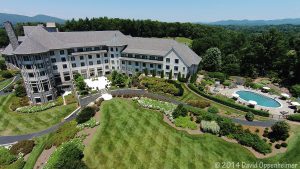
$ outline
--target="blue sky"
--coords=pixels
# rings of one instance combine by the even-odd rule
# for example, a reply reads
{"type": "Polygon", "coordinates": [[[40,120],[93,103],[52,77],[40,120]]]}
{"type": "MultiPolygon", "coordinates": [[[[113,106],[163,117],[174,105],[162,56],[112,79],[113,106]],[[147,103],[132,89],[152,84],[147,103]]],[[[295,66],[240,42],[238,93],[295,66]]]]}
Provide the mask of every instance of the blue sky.
{"type": "Polygon", "coordinates": [[[196,22],[208,22],[220,20],[235,19],[271,19],[294,18],[300,18],[300,0],[0,0],[0,12],[8,13],[21,14],[32,16],[38,14],[44,14],[58,17],[66,19],[74,18],[97,17],[105,16],[110,17],[142,19],[150,19],[163,21],[196,22]]]}

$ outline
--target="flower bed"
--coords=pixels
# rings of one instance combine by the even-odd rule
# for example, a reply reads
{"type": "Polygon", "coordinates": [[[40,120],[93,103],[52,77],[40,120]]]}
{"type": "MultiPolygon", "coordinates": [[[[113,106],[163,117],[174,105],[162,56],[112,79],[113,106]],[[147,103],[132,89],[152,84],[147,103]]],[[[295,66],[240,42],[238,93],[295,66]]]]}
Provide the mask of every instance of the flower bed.
{"type": "Polygon", "coordinates": [[[81,129],[86,128],[93,128],[99,125],[100,124],[94,117],[92,118],[86,122],[81,124],[78,124],[77,127],[78,128],[81,130],[81,129]]]}
{"type": "Polygon", "coordinates": [[[162,112],[173,122],[174,122],[173,115],[172,117],[172,113],[176,108],[177,106],[174,104],[166,102],[155,100],[143,97],[139,98],[135,97],[137,98],[133,98],[133,100],[136,100],[139,105],[145,108],[147,108],[161,111],[162,112]]]}
{"type": "Polygon", "coordinates": [[[47,103],[41,105],[27,106],[21,107],[16,109],[17,112],[26,113],[33,113],[43,111],[54,107],[59,106],[63,104],[62,102],[62,98],[58,98],[57,101],[55,101],[47,103]]]}
{"type": "Polygon", "coordinates": [[[254,114],[266,117],[269,117],[269,113],[265,111],[253,109],[245,106],[241,105],[225,100],[222,99],[205,93],[206,92],[203,92],[198,89],[193,84],[189,84],[188,87],[200,95],[206,98],[214,101],[227,106],[247,112],[252,112],[254,114]]]}

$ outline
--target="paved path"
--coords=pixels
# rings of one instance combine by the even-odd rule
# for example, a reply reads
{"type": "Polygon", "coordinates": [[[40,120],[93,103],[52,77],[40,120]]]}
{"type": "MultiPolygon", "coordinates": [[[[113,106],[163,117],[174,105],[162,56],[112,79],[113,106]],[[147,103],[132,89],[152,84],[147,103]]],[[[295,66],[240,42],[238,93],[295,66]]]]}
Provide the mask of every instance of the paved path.
{"type": "MultiPolygon", "coordinates": [[[[65,120],[45,130],[34,133],[22,135],[10,136],[0,136],[0,145],[3,145],[13,143],[18,141],[31,139],[35,137],[42,136],[42,135],[50,133],[57,130],[61,125],[74,119],[76,118],[77,112],[71,114],[73,115],[68,116],[65,120]]],[[[133,89],[116,89],[118,90],[114,90],[110,91],[111,94],[120,96],[125,94],[129,94],[143,96],[158,99],[164,101],[170,102],[177,105],[180,104],[185,104],[186,106],[186,103],[178,101],[174,99],[161,95],[153,93],[148,92],[147,90],[133,89]]],[[[246,120],[242,119],[228,117],[231,118],[233,122],[238,123],[244,125],[256,126],[265,127],[269,127],[273,125],[276,121],[272,120],[266,121],[256,121],[250,122],[246,120]]],[[[76,110],[79,111],[80,109],[76,110]]]]}
{"type": "Polygon", "coordinates": [[[13,92],[6,92],[5,94],[4,90],[10,86],[14,84],[13,83],[17,81],[21,78],[19,74],[17,74],[13,79],[11,83],[6,86],[1,90],[0,91],[0,96],[3,95],[7,95],[11,93],[13,92]]]}
{"type": "Polygon", "coordinates": [[[76,115],[76,113],[73,113],[72,115],[67,118],[63,121],[49,128],[42,131],[41,131],[34,133],[22,135],[10,136],[0,136],[0,145],[3,145],[13,143],[18,141],[31,139],[35,137],[41,136],[52,132],[57,130],[60,126],[67,122],[71,121],[71,120],[75,119],[76,115]]]}

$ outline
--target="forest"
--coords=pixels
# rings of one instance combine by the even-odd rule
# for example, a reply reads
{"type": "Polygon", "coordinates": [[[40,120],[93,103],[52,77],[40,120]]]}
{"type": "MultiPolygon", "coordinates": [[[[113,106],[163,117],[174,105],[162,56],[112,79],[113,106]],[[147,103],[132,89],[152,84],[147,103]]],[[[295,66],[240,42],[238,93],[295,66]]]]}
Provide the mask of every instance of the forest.
{"type": "MultiPolygon", "coordinates": [[[[118,30],[127,35],[145,37],[184,37],[193,39],[192,48],[199,56],[203,58],[203,62],[200,64],[200,68],[210,71],[220,71],[232,75],[238,75],[250,77],[269,77],[276,81],[286,86],[290,86],[300,82],[300,26],[290,25],[266,26],[254,26],[250,27],[236,26],[215,26],[199,24],[174,22],[174,23],[163,22],[148,20],[136,20],[101,17],[99,18],[69,20],[63,25],[58,25],[60,31],[90,31],[113,30],[118,30]]],[[[0,46],[4,46],[8,44],[8,39],[3,28],[0,28],[0,46]]],[[[15,29],[18,35],[23,35],[22,25],[34,25],[38,23],[25,23],[15,25],[15,29]]]]}

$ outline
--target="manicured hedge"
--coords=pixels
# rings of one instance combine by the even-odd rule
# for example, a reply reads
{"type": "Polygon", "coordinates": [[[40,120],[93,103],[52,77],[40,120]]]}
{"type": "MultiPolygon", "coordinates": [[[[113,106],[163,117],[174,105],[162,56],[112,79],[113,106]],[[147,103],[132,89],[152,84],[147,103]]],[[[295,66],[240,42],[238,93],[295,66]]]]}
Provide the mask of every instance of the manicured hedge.
{"type": "Polygon", "coordinates": [[[291,114],[293,115],[289,115],[287,119],[292,121],[296,121],[300,122],[300,114],[291,114]]]}
{"type": "Polygon", "coordinates": [[[192,84],[189,84],[188,87],[200,95],[204,97],[219,103],[233,108],[238,109],[242,111],[248,112],[252,112],[254,114],[266,117],[269,117],[269,113],[265,111],[253,109],[248,107],[231,102],[224,100],[220,98],[215,97],[205,93],[205,92],[200,91],[199,89],[192,84]]]}

